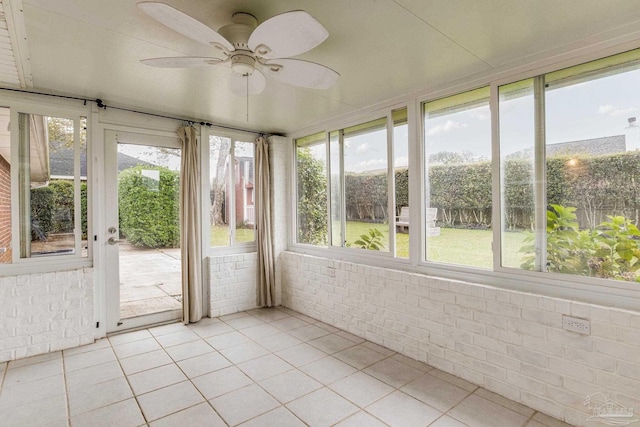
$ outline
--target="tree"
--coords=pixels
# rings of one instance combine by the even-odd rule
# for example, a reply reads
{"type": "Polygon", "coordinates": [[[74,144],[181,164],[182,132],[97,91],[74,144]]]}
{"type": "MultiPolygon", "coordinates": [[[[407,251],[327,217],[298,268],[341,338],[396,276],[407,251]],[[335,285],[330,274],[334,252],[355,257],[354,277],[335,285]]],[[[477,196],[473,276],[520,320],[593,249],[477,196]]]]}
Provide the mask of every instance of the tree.
{"type": "Polygon", "coordinates": [[[327,180],[323,162],[313,157],[311,150],[307,148],[297,149],[297,156],[298,230],[298,242],[303,243],[319,245],[327,243],[327,180]]]}
{"type": "Polygon", "coordinates": [[[479,155],[467,150],[462,150],[464,151],[458,152],[440,151],[429,156],[429,164],[442,164],[446,165],[450,164],[454,164],[475,163],[488,160],[485,156],[479,155]]]}
{"type": "Polygon", "coordinates": [[[225,195],[226,179],[228,175],[228,163],[230,144],[230,139],[216,136],[212,136],[210,140],[210,166],[215,165],[215,176],[212,180],[211,187],[211,193],[210,224],[215,226],[224,224],[224,218],[223,211],[225,195]]]}

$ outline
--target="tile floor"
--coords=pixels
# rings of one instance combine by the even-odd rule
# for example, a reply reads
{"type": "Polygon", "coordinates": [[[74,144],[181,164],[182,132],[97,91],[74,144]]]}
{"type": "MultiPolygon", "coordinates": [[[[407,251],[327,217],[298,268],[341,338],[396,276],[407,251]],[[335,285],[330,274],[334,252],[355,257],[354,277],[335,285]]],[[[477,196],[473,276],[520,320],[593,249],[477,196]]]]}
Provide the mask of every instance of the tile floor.
{"type": "Polygon", "coordinates": [[[203,321],[189,326],[177,323],[113,336],[83,347],[0,364],[0,423],[4,426],[186,426],[367,426],[421,426],[560,427],[566,424],[431,367],[285,308],[255,310],[203,321]]]}

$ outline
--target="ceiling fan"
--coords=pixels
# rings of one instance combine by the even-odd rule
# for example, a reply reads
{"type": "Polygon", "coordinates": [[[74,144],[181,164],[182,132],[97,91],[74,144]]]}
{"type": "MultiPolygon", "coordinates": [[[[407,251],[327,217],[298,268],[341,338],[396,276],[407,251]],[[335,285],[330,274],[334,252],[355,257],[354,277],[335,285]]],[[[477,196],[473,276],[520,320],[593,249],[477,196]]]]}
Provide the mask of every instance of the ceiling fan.
{"type": "Polygon", "coordinates": [[[232,73],[229,78],[230,89],[235,95],[242,96],[260,94],[266,86],[266,77],[288,85],[317,89],[326,89],[332,86],[340,76],[337,72],[325,66],[311,62],[288,58],[311,50],[323,42],[329,36],[328,32],[319,22],[306,12],[301,10],[288,12],[271,17],[259,25],[255,17],[247,13],[234,13],[231,24],[222,27],[216,31],[192,17],[166,4],[158,2],[139,2],[138,7],[158,22],[196,41],[214,47],[222,53],[223,59],[212,57],[173,57],[144,59],[141,62],[149,66],[171,68],[225,65],[230,66],[232,73]]]}

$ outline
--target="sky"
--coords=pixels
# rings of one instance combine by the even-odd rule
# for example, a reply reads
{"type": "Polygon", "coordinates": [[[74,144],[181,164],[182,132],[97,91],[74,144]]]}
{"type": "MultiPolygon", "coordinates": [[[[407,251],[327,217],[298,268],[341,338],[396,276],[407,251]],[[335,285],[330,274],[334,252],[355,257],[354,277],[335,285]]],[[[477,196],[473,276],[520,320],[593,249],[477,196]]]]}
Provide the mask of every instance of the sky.
{"type": "MultiPolygon", "coordinates": [[[[640,70],[636,70],[559,88],[549,88],[546,92],[546,141],[550,144],[617,135],[627,135],[627,149],[640,147],[630,137],[635,132],[635,140],[640,142],[640,128],[629,129],[628,117],[638,117],[640,123],[640,70]]],[[[486,159],[491,159],[491,117],[487,100],[486,105],[429,118],[425,122],[425,143],[426,155],[444,151],[469,151],[486,159]]],[[[501,154],[505,156],[514,152],[533,147],[533,129],[534,125],[533,94],[500,102],[500,113],[501,154]]],[[[385,169],[387,165],[386,130],[382,130],[345,139],[345,171],[356,172],[385,169]]],[[[395,154],[395,166],[407,166],[407,125],[394,128],[395,154]]]]}
{"type": "Polygon", "coordinates": [[[122,153],[158,166],[163,166],[168,168],[173,171],[180,171],[180,150],[178,149],[151,147],[153,146],[128,144],[124,143],[118,143],[118,152],[122,153]]]}

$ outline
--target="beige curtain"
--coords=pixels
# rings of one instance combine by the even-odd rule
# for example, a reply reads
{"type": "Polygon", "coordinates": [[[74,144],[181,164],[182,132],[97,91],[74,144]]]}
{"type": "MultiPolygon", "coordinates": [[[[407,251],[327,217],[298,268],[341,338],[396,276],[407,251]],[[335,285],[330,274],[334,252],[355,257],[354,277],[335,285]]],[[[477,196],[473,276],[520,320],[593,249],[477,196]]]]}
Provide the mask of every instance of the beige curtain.
{"type": "Polygon", "coordinates": [[[200,207],[199,184],[200,170],[198,158],[198,147],[196,135],[196,129],[190,126],[184,126],[177,131],[182,141],[182,148],[180,182],[180,207],[181,243],[183,318],[183,323],[196,322],[202,318],[201,254],[200,249],[201,234],[200,229],[200,207]]]}
{"type": "Polygon", "coordinates": [[[271,208],[269,158],[268,145],[264,137],[259,137],[256,141],[255,168],[256,226],[256,236],[258,263],[257,284],[257,307],[270,307],[275,305],[275,268],[273,256],[271,217],[271,208]]]}

